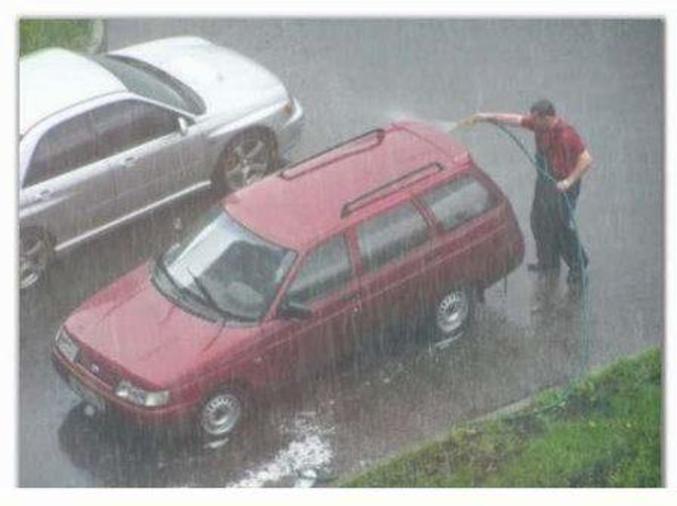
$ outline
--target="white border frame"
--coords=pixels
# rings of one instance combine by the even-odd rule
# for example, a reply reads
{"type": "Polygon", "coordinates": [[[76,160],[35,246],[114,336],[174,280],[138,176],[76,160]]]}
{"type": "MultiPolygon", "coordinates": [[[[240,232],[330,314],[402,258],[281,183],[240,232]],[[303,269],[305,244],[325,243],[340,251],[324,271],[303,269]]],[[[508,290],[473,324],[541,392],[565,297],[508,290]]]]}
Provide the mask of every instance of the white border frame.
{"type": "MultiPolygon", "coordinates": [[[[292,490],[174,489],[133,490],[113,489],[17,489],[17,438],[16,425],[18,366],[18,298],[16,292],[17,210],[16,172],[17,120],[16,80],[5,77],[0,87],[6,111],[14,111],[14,122],[4,121],[0,127],[3,141],[0,153],[6,176],[11,173],[10,181],[0,186],[2,192],[0,217],[1,237],[11,237],[11,247],[3,249],[1,267],[5,290],[1,294],[2,320],[10,323],[3,338],[8,348],[0,356],[0,406],[10,406],[10,415],[0,416],[0,433],[4,440],[0,473],[4,487],[0,492],[0,504],[11,504],[55,499],[72,504],[117,504],[121,501],[158,502],[166,506],[191,502],[222,504],[228,502],[266,503],[288,501],[297,504],[315,504],[319,501],[341,504],[346,500],[374,501],[379,499],[402,504],[423,500],[428,504],[448,504],[454,502],[481,504],[497,502],[518,504],[579,505],[613,501],[614,505],[635,505],[639,502],[663,503],[677,485],[675,467],[677,446],[669,435],[676,433],[675,413],[677,384],[675,348],[667,337],[676,326],[672,295],[677,287],[675,272],[668,261],[676,249],[672,225],[676,220],[674,200],[677,196],[675,182],[667,167],[674,167],[673,130],[668,127],[676,112],[671,88],[666,84],[666,155],[665,159],[666,205],[666,302],[665,355],[666,371],[664,384],[665,418],[664,437],[665,489],[653,490],[575,490],[525,489],[343,490],[329,489],[292,490]]],[[[136,0],[117,0],[114,5],[78,0],[58,5],[54,0],[19,1],[6,0],[1,8],[4,15],[0,19],[0,37],[3,60],[15,76],[19,17],[308,17],[400,17],[500,17],[527,18],[550,17],[598,17],[611,18],[634,17],[664,17],[666,21],[666,82],[675,87],[674,62],[677,46],[673,25],[677,20],[677,8],[670,1],[613,2],[570,0],[558,4],[532,1],[491,1],[466,3],[466,7],[447,2],[429,1],[333,1],[321,3],[316,1],[264,1],[250,0],[232,5],[202,0],[186,2],[140,2],[136,0]]]]}

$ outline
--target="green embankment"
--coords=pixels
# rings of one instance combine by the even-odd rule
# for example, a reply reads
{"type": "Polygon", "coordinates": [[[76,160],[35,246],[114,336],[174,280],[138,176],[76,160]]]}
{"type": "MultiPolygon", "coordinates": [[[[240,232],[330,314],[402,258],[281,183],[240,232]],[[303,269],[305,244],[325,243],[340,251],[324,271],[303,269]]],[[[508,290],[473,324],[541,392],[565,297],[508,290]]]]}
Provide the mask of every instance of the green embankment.
{"type": "Polygon", "coordinates": [[[454,429],[444,440],[430,444],[416,451],[398,457],[348,481],[344,486],[357,487],[661,487],[661,353],[655,348],[634,358],[621,360],[577,383],[568,399],[552,409],[538,411],[540,407],[551,406],[558,396],[555,390],[546,391],[529,407],[519,413],[489,421],[468,424],[454,429]]]}

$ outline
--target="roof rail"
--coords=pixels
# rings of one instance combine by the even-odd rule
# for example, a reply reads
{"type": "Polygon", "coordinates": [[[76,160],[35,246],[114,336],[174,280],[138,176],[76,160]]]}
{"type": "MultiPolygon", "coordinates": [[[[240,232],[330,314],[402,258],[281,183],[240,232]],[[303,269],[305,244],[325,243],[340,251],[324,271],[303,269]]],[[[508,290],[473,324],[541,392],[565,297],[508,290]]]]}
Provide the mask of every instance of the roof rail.
{"type": "Polygon", "coordinates": [[[284,169],[278,173],[279,177],[286,180],[292,180],[319,169],[331,163],[369,150],[381,144],[385,136],[385,131],[381,128],[376,128],[368,131],[357,136],[341,142],[318,153],[312,155],[298,162],[291,166],[284,169]],[[307,169],[296,172],[290,172],[301,165],[311,160],[319,157],[329,152],[355,141],[365,138],[376,133],[376,142],[365,147],[341,154],[335,157],[316,165],[307,168],[307,169]]]}
{"type": "Polygon", "coordinates": [[[341,214],[341,218],[344,218],[356,211],[401,189],[411,185],[445,169],[446,167],[437,162],[433,162],[424,166],[397,177],[349,201],[342,206],[341,214]],[[417,177],[399,186],[398,183],[402,182],[413,176],[420,176],[422,177],[417,177]],[[388,189],[392,191],[385,192],[388,189]]]}

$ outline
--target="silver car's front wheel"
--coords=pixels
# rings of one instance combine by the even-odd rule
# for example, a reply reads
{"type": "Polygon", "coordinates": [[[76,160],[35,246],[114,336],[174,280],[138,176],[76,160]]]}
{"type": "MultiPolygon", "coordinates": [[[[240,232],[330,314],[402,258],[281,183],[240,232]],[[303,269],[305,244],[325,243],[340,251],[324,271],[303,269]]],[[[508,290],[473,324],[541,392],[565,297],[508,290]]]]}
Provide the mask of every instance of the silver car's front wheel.
{"type": "Polygon", "coordinates": [[[35,285],[43,276],[48,264],[51,254],[51,245],[46,235],[39,231],[29,231],[20,233],[19,281],[20,289],[25,290],[35,285]]]}
{"type": "Polygon", "coordinates": [[[433,346],[438,347],[445,347],[461,337],[468,326],[474,314],[474,301],[471,289],[464,287],[458,287],[453,289],[442,298],[436,307],[433,346]]]}
{"type": "Polygon", "coordinates": [[[234,391],[228,390],[224,390],[209,398],[203,406],[200,417],[200,425],[205,434],[212,437],[223,436],[233,431],[242,417],[244,405],[241,395],[234,391]]]}
{"type": "Polygon", "coordinates": [[[264,177],[271,168],[274,162],[274,152],[269,139],[264,136],[256,134],[247,134],[235,140],[222,157],[219,176],[221,188],[231,191],[236,191],[258,181],[264,177]]]}

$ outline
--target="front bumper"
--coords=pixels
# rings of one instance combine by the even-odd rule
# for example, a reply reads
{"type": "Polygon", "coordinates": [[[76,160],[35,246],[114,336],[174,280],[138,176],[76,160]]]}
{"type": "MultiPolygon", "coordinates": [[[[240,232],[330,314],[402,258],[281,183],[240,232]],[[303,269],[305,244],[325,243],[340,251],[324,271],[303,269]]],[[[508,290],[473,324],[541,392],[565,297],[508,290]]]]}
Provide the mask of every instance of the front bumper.
{"type": "MultiPolygon", "coordinates": [[[[153,408],[147,408],[129,403],[116,396],[112,388],[88,371],[74,363],[69,362],[57,349],[53,347],[51,358],[56,371],[68,386],[73,390],[72,377],[78,383],[80,389],[85,389],[85,395],[80,392],[76,392],[86,402],[92,404],[92,395],[104,404],[106,413],[119,415],[125,419],[138,424],[157,426],[182,425],[191,420],[195,415],[196,407],[195,403],[170,403],[165,406],[153,408]]],[[[100,411],[100,406],[96,406],[100,411]]]]}
{"type": "Polygon", "coordinates": [[[303,108],[296,98],[294,98],[294,111],[292,115],[279,129],[277,133],[278,151],[279,155],[285,155],[298,143],[305,123],[305,116],[303,108]]]}

